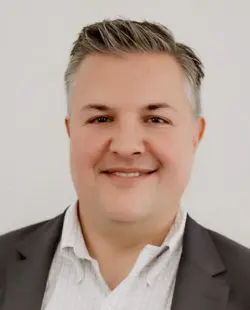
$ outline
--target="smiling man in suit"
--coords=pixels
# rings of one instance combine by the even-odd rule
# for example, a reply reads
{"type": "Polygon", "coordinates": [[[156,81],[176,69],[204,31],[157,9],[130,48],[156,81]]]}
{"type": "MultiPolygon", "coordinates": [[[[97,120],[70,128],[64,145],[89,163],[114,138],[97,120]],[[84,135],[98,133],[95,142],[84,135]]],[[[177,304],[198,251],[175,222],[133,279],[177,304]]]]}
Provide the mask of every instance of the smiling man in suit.
{"type": "Polygon", "coordinates": [[[250,250],[196,223],[181,206],[181,198],[188,184],[196,152],[204,134],[205,122],[201,112],[200,93],[201,83],[204,76],[202,63],[195,53],[186,45],[176,42],[170,31],[161,24],[118,19],[107,20],[84,27],[73,47],[65,76],[68,104],[68,113],[65,123],[70,142],[71,173],[78,199],[56,218],[14,231],[0,237],[0,252],[1,310],[53,310],[58,309],[87,310],[91,309],[114,310],[134,309],[139,310],[250,310],[250,250]]]}

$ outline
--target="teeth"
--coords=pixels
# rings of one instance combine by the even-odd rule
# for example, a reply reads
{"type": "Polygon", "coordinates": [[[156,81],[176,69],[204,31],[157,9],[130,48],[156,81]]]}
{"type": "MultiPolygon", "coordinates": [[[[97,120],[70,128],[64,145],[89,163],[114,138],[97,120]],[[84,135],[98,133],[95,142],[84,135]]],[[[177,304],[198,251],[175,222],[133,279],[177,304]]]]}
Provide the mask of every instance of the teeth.
{"type": "Polygon", "coordinates": [[[117,176],[126,177],[138,177],[142,175],[142,173],[136,172],[127,172],[129,173],[125,172],[113,172],[112,174],[117,176]]]}

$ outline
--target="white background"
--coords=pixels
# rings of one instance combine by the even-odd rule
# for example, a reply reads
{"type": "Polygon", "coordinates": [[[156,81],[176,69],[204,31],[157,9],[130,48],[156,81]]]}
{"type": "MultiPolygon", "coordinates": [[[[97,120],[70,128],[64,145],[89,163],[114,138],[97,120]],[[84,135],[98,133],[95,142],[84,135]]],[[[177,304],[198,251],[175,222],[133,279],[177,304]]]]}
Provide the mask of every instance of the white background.
{"type": "Polygon", "coordinates": [[[52,0],[35,1],[31,0],[0,0],[0,56],[1,120],[0,136],[1,140],[0,165],[0,233],[52,217],[65,209],[75,198],[69,171],[68,141],[64,127],[64,119],[66,108],[63,84],[63,76],[72,44],[81,28],[88,23],[108,17],[126,17],[138,19],[146,19],[162,22],[173,31],[177,39],[193,47],[205,63],[206,75],[203,90],[203,99],[204,113],[207,120],[207,132],[198,154],[192,180],[183,200],[183,204],[199,222],[250,247],[250,91],[250,0],[185,0],[181,1],[133,0],[114,1],[108,0],[52,0]]]}

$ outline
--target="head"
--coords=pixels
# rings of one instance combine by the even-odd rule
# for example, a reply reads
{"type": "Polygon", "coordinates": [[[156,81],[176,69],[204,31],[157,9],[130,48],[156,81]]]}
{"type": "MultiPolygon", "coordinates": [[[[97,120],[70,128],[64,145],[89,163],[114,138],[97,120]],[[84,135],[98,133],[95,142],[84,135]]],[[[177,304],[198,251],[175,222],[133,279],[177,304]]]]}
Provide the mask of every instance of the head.
{"type": "Polygon", "coordinates": [[[196,151],[204,132],[205,123],[201,113],[200,92],[201,82],[204,76],[202,63],[192,50],[184,44],[176,42],[169,29],[159,24],[117,19],[119,20],[107,20],[84,27],[73,47],[65,77],[68,105],[68,115],[65,121],[68,134],[70,138],[70,152],[72,177],[79,201],[82,213],[108,223],[137,223],[165,221],[176,212],[189,181],[196,151]]]}

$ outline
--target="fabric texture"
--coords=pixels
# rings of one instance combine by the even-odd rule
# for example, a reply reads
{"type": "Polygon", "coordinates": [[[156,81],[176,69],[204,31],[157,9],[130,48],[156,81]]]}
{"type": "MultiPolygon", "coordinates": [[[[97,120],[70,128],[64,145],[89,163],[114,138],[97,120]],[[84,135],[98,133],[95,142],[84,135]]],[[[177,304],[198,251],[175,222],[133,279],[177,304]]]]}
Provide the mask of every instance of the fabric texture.
{"type": "MultiPolygon", "coordinates": [[[[171,310],[250,310],[250,249],[243,246],[223,236],[200,225],[188,215],[183,238],[183,249],[177,273],[172,302],[171,310]]],[[[0,236],[0,310],[41,310],[46,290],[46,286],[54,257],[61,239],[66,210],[54,218],[19,229],[0,236]]],[[[160,303],[156,300],[151,309],[157,309],[160,303]]],[[[71,310],[62,305],[55,310],[71,310]]],[[[161,283],[168,291],[168,281],[161,283]]],[[[86,303],[83,299],[82,310],[86,303]]]]}
{"type": "Polygon", "coordinates": [[[102,277],[99,268],[98,262],[91,257],[86,246],[77,215],[77,202],[70,206],[66,213],[62,233],[62,237],[55,254],[50,271],[43,303],[42,310],[66,309],[79,310],[87,310],[91,309],[95,310],[121,310],[130,309],[145,310],[149,309],[170,310],[174,289],[176,275],[182,251],[182,242],[186,221],[187,213],[181,208],[172,227],[161,246],[157,246],[147,245],[141,252],[133,268],[127,278],[118,285],[115,289],[111,291],[102,277]]]}

